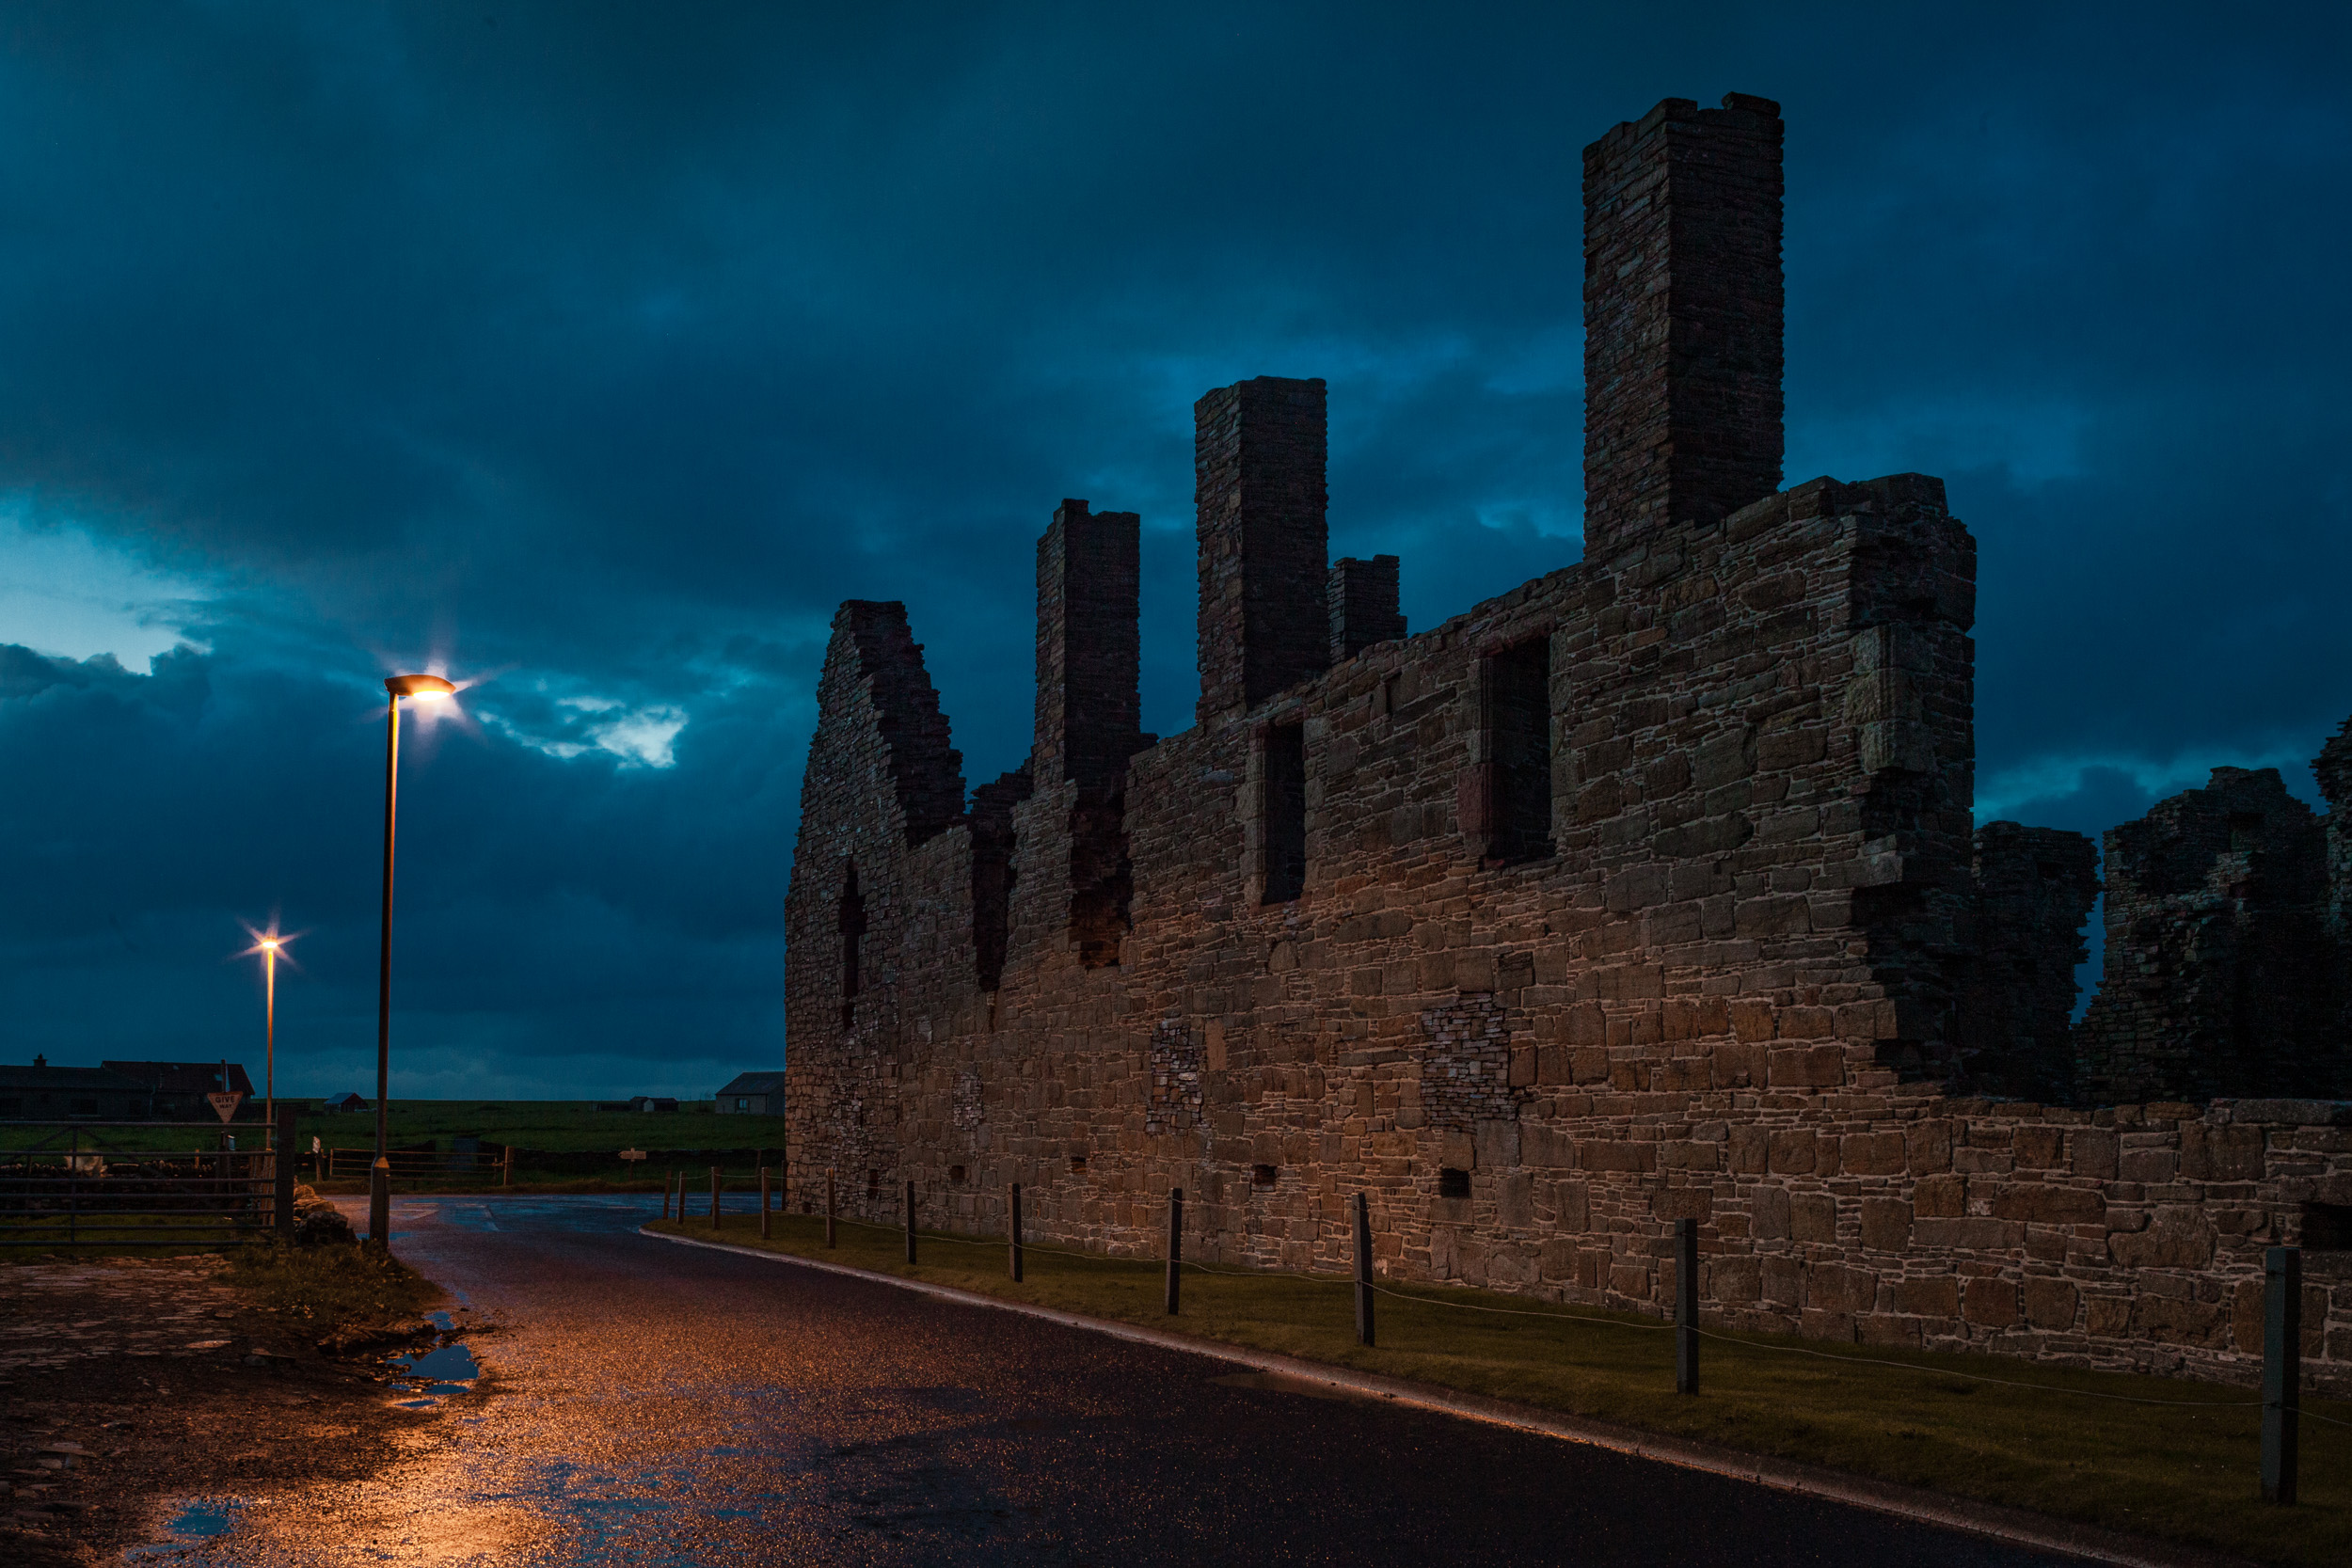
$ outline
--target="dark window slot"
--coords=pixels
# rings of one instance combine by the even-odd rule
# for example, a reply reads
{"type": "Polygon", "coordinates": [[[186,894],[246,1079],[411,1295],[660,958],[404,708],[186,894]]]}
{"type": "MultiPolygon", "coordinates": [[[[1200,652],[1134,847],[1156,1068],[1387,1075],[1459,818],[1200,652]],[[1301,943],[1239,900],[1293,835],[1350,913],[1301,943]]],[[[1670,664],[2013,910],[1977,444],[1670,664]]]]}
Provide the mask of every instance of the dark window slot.
{"type": "Polygon", "coordinates": [[[1485,694],[1492,804],[1486,858],[1504,863],[1540,859],[1551,854],[1549,640],[1546,635],[1492,655],[1486,661],[1485,694]]]}
{"type": "Polygon", "coordinates": [[[1253,1187],[1263,1188],[1271,1188],[1277,1184],[1278,1167],[1272,1164],[1259,1164],[1251,1166],[1251,1183],[1253,1187]]]}
{"type": "Polygon", "coordinates": [[[1263,759],[1263,862],[1264,887],[1262,903],[1269,905],[1293,901],[1303,895],[1306,864],[1306,820],[1304,732],[1302,723],[1274,726],[1266,732],[1263,759]]]}
{"type": "Polygon", "coordinates": [[[1440,1170],[1438,1196],[1444,1198],[1467,1198],[1470,1196],[1470,1179],[1468,1170],[1447,1167],[1440,1170]]]}

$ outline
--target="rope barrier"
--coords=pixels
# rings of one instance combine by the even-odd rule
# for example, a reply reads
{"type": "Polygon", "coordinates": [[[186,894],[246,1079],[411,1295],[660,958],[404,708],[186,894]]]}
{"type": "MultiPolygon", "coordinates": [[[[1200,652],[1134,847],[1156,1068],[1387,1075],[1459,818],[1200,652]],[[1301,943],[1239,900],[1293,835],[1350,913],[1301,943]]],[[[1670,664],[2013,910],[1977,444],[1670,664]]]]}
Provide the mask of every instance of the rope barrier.
{"type": "MultiPolygon", "coordinates": [[[[1845,1355],[1798,1346],[1763,1343],[1696,1327],[1698,1337],[1744,1350],[1783,1353],[1862,1367],[2131,1404],[2216,1410],[2262,1408],[2263,1401],[2160,1400],[1989,1376],[1899,1361],[1845,1355]]],[[[1525,1308],[1508,1308],[1409,1293],[1375,1283],[1370,1287],[1375,1293],[1404,1302],[1497,1315],[1534,1318],[1566,1323],[1652,1331],[1674,1331],[1678,1325],[1670,1321],[1645,1322],[1525,1308]]],[[[1352,1276],[1299,1272],[1217,1268],[1185,1257],[1179,1266],[1229,1277],[1288,1279],[1352,1287],[1352,1276]]],[[[1083,1253],[1024,1241],[1023,1253],[1066,1258],[1084,1262],[1157,1265],[1163,1259],[1083,1253]]],[[[994,1248],[1009,1246],[1008,1238],[980,1239],[918,1230],[918,1240],[994,1248]]],[[[898,1236],[904,1227],[835,1215],[836,1223],[898,1236]]],[[[2351,1429],[2352,1422],[2302,1410],[2301,1418],[2351,1429]]]]}
{"type": "Polygon", "coordinates": [[[1602,1317],[1586,1317],[1578,1314],[1486,1307],[1476,1304],[1407,1294],[1375,1283],[1371,1288],[1375,1293],[1408,1302],[1502,1315],[1522,1316],[1581,1324],[1647,1330],[1670,1330],[1676,1326],[1670,1323],[1640,1323],[1602,1317]]]}
{"type": "Polygon", "coordinates": [[[1743,1339],[1697,1327],[1694,1332],[1701,1338],[1751,1350],[1785,1353],[1876,1369],[1909,1371],[1925,1375],[1956,1378],[1972,1382],[2130,1403],[2211,1409],[2259,1408],[2264,1402],[2156,1400],[1987,1376],[1899,1361],[1843,1355],[1795,1346],[1771,1344],[1743,1339]]]}

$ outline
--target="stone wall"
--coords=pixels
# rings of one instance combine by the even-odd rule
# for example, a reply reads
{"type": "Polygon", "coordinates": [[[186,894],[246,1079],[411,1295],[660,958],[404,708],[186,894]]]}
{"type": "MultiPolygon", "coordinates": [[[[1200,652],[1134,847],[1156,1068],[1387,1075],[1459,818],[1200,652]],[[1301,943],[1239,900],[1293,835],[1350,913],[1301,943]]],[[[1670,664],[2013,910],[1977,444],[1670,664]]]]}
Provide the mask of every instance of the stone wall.
{"type": "Polygon", "coordinates": [[[2100,988],[2076,1034],[2077,1072],[2084,1093],[2099,1101],[2352,1093],[2343,1003],[2341,934],[2330,923],[2329,824],[2287,793],[2278,770],[2219,768],[2206,788],[2183,792],[2106,835],[2106,956],[2100,988]]]}
{"type": "Polygon", "coordinates": [[[2097,848],[2079,833],[1995,821],[1976,833],[1976,898],[1966,944],[1971,954],[1956,1012],[1960,1039],[1959,1078],[1979,1093],[2068,1105],[2076,1100],[2072,1036],[2078,966],[2089,957],[2083,927],[2100,890],[2097,848]]]}
{"type": "MultiPolygon", "coordinates": [[[[2244,1295],[2264,1243],[2331,1235],[2352,1196],[2352,1130],[2339,1105],[2122,1105],[2092,1111],[1964,1097],[1964,1086],[2061,1036],[2088,868],[2078,839],[1972,819],[1974,544],[1931,477],[1770,486],[1778,471],[1778,110],[1737,97],[1715,120],[1675,102],[1588,153],[1589,259],[1617,257],[1637,195],[1678,242],[1587,279],[1587,305],[1613,320],[1730,255],[1746,270],[1686,294],[1772,343],[1704,364],[1687,329],[1620,332],[1588,400],[1591,493],[1636,498],[1589,531],[1585,557],[1417,635],[1336,640],[1323,532],[1323,384],[1262,378],[1209,393],[1197,406],[1201,692],[1195,727],[1162,740],[1134,733],[1124,641],[1093,659],[1073,605],[1132,604],[1127,550],[1073,547],[1084,502],[1064,501],[1040,549],[1040,693],[1032,762],[944,821],[933,804],[959,768],[898,607],[845,605],[825,661],[788,906],[789,1194],[809,1207],[835,1171],[850,1213],[895,1219],[898,1183],[915,1180],[926,1224],[1000,1227],[1005,1183],[1021,1181],[1036,1236],[1156,1256],[1168,1188],[1185,1188],[1198,1257],[1289,1268],[1342,1266],[1351,1195],[1370,1195],[1380,1272],[1656,1312],[1671,1299],[1673,1222],[1698,1219],[1709,1320],[1836,1338],[1983,1349],[2246,1378],[2244,1295]],[[1712,438],[1677,386],[1724,374],[1728,462],[1671,463],[1640,429],[1696,452],[1712,438]],[[1731,153],[1704,178],[1628,183],[1658,135],[1731,153]],[[853,873],[865,915],[851,995],[840,896],[853,873]],[[1090,902],[1116,845],[1127,895],[1115,919],[1090,902]]],[[[2330,1386],[2352,1374],[2352,1283],[2315,1253],[2308,1323],[2330,1386]]]]}
{"type": "Polygon", "coordinates": [[[1587,554],[1606,554],[1619,540],[1674,523],[1713,521],[1779,486],[1783,451],[1782,126],[1776,103],[1732,93],[1718,109],[1701,110],[1690,100],[1667,99],[1639,121],[1620,125],[1584,150],[1587,554]]]}

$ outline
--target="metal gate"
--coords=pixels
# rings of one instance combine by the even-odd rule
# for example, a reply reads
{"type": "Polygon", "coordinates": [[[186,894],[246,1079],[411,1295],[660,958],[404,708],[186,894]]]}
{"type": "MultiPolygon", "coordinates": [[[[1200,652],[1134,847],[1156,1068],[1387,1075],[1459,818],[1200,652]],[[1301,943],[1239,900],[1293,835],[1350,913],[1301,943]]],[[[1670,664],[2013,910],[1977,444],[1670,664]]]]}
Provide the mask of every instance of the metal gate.
{"type": "MultiPolygon", "coordinates": [[[[211,1246],[262,1239],[278,1219],[275,1156],[262,1148],[231,1149],[232,1131],[216,1122],[43,1122],[0,1121],[0,1247],[51,1249],[211,1246]]],[[[248,1122],[234,1129],[258,1145],[265,1141],[265,1127],[248,1122]]]]}

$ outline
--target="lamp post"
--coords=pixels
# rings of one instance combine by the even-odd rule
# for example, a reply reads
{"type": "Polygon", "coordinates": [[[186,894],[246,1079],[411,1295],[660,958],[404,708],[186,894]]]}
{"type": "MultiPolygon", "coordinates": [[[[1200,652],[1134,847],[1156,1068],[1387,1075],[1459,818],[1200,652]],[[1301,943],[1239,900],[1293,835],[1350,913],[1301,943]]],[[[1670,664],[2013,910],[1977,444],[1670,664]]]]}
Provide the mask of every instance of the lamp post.
{"type": "Polygon", "coordinates": [[[378,1061],[375,1141],[376,1156],[371,1173],[370,1242],[377,1247],[389,1247],[390,1170],[388,1154],[389,1025],[400,701],[403,696],[417,700],[443,700],[454,693],[455,686],[444,678],[429,674],[404,674],[387,678],[388,705],[387,758],[379,971],[378,1061]]]}
{"type": "Polygon", "coordinates": [[[272,935],[262,939],[260,942],[265,964],[265,1127],[264,1148],[270,1148],[275,1130],[274,1099],[275,980],[275,968],[281,942],[278,937],[272,935]]]}
{"type": "Polygon", "coordinates": [[[265,1086],[264,1151],[275,1148],[274,1074],[275,1048],[275,975],[277,962],[295,935],[281,934],[274,917],[269,928],[263,931],[246,927],[254,944],[238,956],[259,956],[263,958],[265,977],[265,1086]]]}

